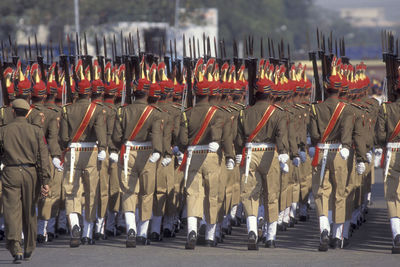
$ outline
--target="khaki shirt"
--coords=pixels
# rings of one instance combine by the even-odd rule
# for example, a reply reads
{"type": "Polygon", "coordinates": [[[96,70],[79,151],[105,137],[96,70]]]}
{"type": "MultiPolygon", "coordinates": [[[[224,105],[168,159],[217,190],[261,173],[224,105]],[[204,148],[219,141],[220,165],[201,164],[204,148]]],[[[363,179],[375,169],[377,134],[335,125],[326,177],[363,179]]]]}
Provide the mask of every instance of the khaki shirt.
{"type": "MultiPolygon", "coordinates": [[[[383,103],[379,111],[378,118],[376,126],[376,131],[378,144],[385,147],[390,137],[394,131],[396,126],[400,119],[400,98],[395,101],[397,102],[389,103],[383,103]]],[[[400,142],[400,135],[398,135],[390,142],[400,142]]]]}
{"type": "Polygon", "coordinates": [[[47,147],[44,142],[44,136],[40,127],[28,123],[27,119],[23,117],[18,117],[5,126],[0,128],[0,148],[1,162],[6,166],[19,165],[23,164],[30,165],[36,165],[37,167],[39,178],[41,179],[42,185],[48,184],[50,177],[50,173],[47,147]]]}

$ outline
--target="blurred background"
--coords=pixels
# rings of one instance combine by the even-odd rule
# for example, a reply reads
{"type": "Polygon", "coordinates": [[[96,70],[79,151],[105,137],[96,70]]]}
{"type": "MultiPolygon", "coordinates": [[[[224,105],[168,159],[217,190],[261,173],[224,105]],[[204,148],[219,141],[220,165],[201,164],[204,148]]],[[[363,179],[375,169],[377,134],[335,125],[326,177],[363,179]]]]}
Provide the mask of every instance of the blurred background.
{"type": "MultiPolygon", "coordinates": [[[[353,60],[366,60],[373,66],[382,66],[381,33],[382,29],[391,29],[395,35],[400,29],[400,21],[397,14],[400,7],[400,0],[243,0],[118,0],[0,0],[0,40],[8,41],[8,35],[17,42],[19,51],[29,42],[27,37],[37,35],[38,42],[44,47],[49,44],[58,49],[59,38],[63,38],[65,45],[66,34],[87,33],[90,53],[94,54],[94,33],[109,40],[115,35],[119,43],[121,29],[125,35],[132,33],[136,40],[136,30],[140,32],[141,49],[150,52],[159,53],[159,41],[164,39],[169,53],[169,40],[177,40],[178,57],[182,57],[182,36],[185,32],[186,39],[195,37],[197,49],[202,54],[202,38],[203,32],[212,39],[225,40],[227,57],[232,56],[233,39],[237,41],[239,50],[239,57],[244,56],[244,38],[249,35],[254,36],[254,56],[260,57],[260,39],[270,37],[278,42],[282,38],[290,45],[292,59],[308,60],[308,51],[317,49],[316,28],[328,35],[332,30],[334,40],[344,37],[346,44],[346,56],[353,60]]],[[[264,40],[264,57],[268,54],[264,40]]]]}

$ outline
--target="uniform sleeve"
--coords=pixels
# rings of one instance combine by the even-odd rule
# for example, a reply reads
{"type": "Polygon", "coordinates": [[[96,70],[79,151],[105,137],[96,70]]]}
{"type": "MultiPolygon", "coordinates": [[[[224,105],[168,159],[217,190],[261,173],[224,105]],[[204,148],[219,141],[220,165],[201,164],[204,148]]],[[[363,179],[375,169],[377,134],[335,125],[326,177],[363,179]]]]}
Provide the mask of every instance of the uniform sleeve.
{"type": "Polygon", "coordinates": [[[163,130],[163,154],[171,156],[172,154],[172,149],[171,147],[173,130],[174,126],[173,118],[171,113],[165,113],[164,125],[163,130]]]}
{"type": "Polygon", "coordinates": [[[317,145],[321,138],[318,128],[317,119],[317,113],[316,108],[314,104],[313,103],[310,112],[310,116],[309,131],[311,140],[311,144],[312,146],[316,146],[317,145]]]}
{"type": "Polygon", "coordinates": [[[366,154],[367,152],[366,144],[365,133],[367,130],[365,126],[364,128],[365,122],[363,122],[363,117],[359,116],[356,116],[354,124],[353,138],[355,147],[356,157],[357,162],[367,162],[366,154]]]}
{"type": "Polygon", "coordinates": [[[188,145],[189,141],[188,140],[188,124],[187,113],[185,112],[183,112],[181,116],[180,122],[179,139],[179,147],[181,151],[184,151],[188,145]]]}
{"type": "Polygon", "coordinates": [[[211,142],[219,142],[222,140],[222,136],[224,129],[224,117],[222,113],[221,113],[218,109],[214,117],[211,121],[209,126],[211,131],[211,142]]]}
{"type": "Polygon", "coordinates": [[[289,147],[290,157],[292,159],[299,156],[298,150],[298,146],[297,137],[299,133],[296,131],[295,124],[295,115],[291,114],[287,114],[287,122],[288,122],[287,126],[289,147]]]}
{"type": "Polygon", "coordinates": [[[277,126],[275,133],[275,138],[276,142],[277,150],[279,154],[284,154],[289,152],[289,144],[288,135],[287,120],[285,114],[283,114],[276,119],[278,119],[277,126]]]}
{"type": "Polygon", "coordinates": [[[107,128],[107,144],[110,148],[110,146],[112,142],[112,137],[115,121],[116,116],[115,115],[115,111],[112,109],[108,109],[107,112],[107,122],[106,120],[107,128]]]}
{"type": "Polygon", "coordinates": [[[106,127],[105,123],[106,121],[106,113],[104,109],[101,109],[98,113],[95,120],[94,127],[98,144],[99,150],[106,150],[107,146],[106,127]]]}
{"type": "Polygon", "coordinates": [[[151,134],[153,149],[154,152],[159,152],[162,156],[163,148],[163,133],[164,121],[161,115],[158,111],[158,115],[157,113],[153,115],[153,119],[151,127],[151,134]]]}
{"type": "Polygon", "coordinates": [[[125,114],[122,109],[123,108],[119,108],[115,116],[114,121],[114,125],[112,134],[111,139],[113,141],[109,143],[109,148],[111,152],[119,153],[118,152],[121,147],[123,140],[122,141],[123,135],[123,123],[125,115],[125,114]]]}
{"type": "Polygon", "coordinates": [[[341,142],[342,146],[348,149],[352,148],[352,143],[353,139],[352,137],[354,125],[354,113],[349,110],[349,107],[345,107],[346,112],[341,115],[343,119],[343,123],[341,123],[341,129],[340,127],[341,137],[341,142]]]}
{"type": "Polygon", "coordinates": [[[39,155],[38,162],[38,168],[39,166],[38,173],[42,185],[48,185],[50,180],[50,171],[49,160],[48,149],[44,142],[45,138],[41,129],[38,128],[34,130],[36,130],[36,134],[38,142],[38,151],[39,155]]]}
{"type": "Polygon", "coordinates": [[[60,147],[59,138],[59,124],[60,120],[59,113],[54,113],[54,114],[50,120],[49,122],[48,133],[47,142],[48,140],[49,150],[52,158],[53,157],[61,157],[62,151],[60,147]]]}
{"type": "Polygon", "coordinates": [[[176,112],[175,114],[174,112],[173,123],[172,141],[173,146],[178,145],[179,145],[179,136],[181,120],[181,114],[180,112],[176,112]]]}
{"type": "Polygon", "coordinates": [[[235,146],[236,154],[242,154],[242,153],[244,146],[245,133],[244,132],[244,110],[241,110],[239,113],[237,121],[237,133],[234,140],[235,142],[235,146]]]}
{"type": "Polygon", "coordinates": [[[63,107],[62,114],[60,120],[60,128],[59,132],[61,145],[63,150],[67,148],[70,140],[68,125],[68,121],[67,108],[65,107],[63,107]]]}
{"type": "Polygon", "coordinates": [[[225,117],[225,121],[223,129],[222,138],[222,143],[226,159],[227,158],[232,158],[234,157],[233,146],[232,123],[233,125],[233,114],[231,113],[227,113],[225,117]]]}
{"type": "Polygon", "coordinates": [[[386,109],[386,104],[383,104],[379,111],[378,115],[375,129],[376,135],[376,141],[378,145],[382,146],[382,147],[386,145],[387,130],[386,123],[386,114],[385,107],[386,109]]]}

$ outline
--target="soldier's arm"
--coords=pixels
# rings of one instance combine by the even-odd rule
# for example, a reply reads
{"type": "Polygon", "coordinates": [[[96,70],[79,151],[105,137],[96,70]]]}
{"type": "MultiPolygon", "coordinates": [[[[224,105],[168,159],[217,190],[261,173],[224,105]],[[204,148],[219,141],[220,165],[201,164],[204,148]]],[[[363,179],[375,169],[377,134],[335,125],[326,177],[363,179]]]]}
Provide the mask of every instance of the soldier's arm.
{"type": "Polygon", "coordinates": [[[314,104],[313,103],[311,109],[310,114],[310,118],[309,131],[311,139],[311,144],[312,146],[316,146],[317,145],[321,138],[318,128],[317,117],[317,110],[314,104]]]}
{"type": "Polygon", "coordinates": [[[353,137],[355,147],[356,157],[357,162],[367,162],[366,153],[367,153],[366,140],[365,135],[367,131],[367,128],[363,126],[365,125],[361,116],[357,116],[355,120],[354,126],[353,137]]]}
{"type": "Polygon", "coordinates": [[[42,130],[39,128],[35,128],[36,134],[35,132],[38,142],[38,156],[37,163],[39,170],[38,174],[42,185],[48,185],[50,180],[50,171],[49,160],[48,149],[44,142],[44,136],[42,130]]]}
{"type": "Polygon", "coordinates": [[[288,128],[286,117],[284,113],[283,115],[278,117],[277,127],[275,133],[275,138],[276,142],[277,150],[279,154],[286,154],[288,153],[290,148],[289,149],[288,130],[287,126],[288,128]]]}
{"type": "Polygon", "coordinates": [[[164,156],[166,155],[171,156],[172,154],[171,141],[172,143],[172,134],[174,126],[174,124],[172,114],[168,113],[165,117],[163,129],[163,150],[164,156]]]}
{"type": "Polygon", "coordinates": [[[179,136],[181,121],[181,113],[177,113],[174,117],[173,123],[173,127],[172,140],[173,145],[178,145],[179,143],[179,136]]]}
{"type": "Polygon", "coordinates": [[[385,146],[386,144],[387,129],[386,125],[387,119],[386,108],[386,104],[384,103],[380,109],[378,115],[375,132],[376,132],[376,140],[377,144],[381,146],[385,146]]]}
{"type": "Polygon", "coordinates": [[[118,152],[121,147],[123,140],[122,141],[123,135],[123,124],[124,118],[125,116],[123,112],[122,107],[119,107],[117,111],[116,116],[115,114],[114,125],[111,140],[113,141],[108,144],[111,152],[113,152],[118,153],[118,152]]]}
{"type": "Polygon", "coordinates": [[[153,149],[154,152],[159,152],[162,156],[163,152],[163,127],[164,121],[162,118],[160,113],[158,111],[158,115],[157,113],[153,114],[151,129],[151,134],[153,149]]]}
{"type": "Polygon", "coordinates": [[[340,132],[341,130],[341,143],[343,147],[349,149],[352,147],[352,143],[353,139],[352,136],[354,127],[355,115],[354,113],[350,111],[349,107],[345,107],[345,111],[347,111],[342,114],[343,119],[343,123],[341,123],[340,132]]]}
{"type": "Polygon", "coordinates": [[[232,127],[233,121],[233,117],[229,117],[234,115],[230,113],[226,116],[226,117],[223,129],[222,139],[222,143],[226,159],[227,158],[233,158],[234,156],[233,145],[232,147],[233,142],[232,127]]]}
{"type": "Polygon", "coordinates": [[[49,150],[52,158],[57,157],[61,157],[62,150],[61,150],[59,142],[59,125],[60,117],[59,117],[56,112],[52,117],[49,122],[48,132],[48,136],[47,141],[49,146],[49,150]]]}
{"type": "Polygon", "coordinates": [[[237,133],[235,139],[235,148],[236,154],[242,154],[243,149],[245,144],[245,140],[244,123],[244,110],[239,111],[239,115],[237,121],[237,133]]]}
{"type": "Polygon", "coordinates": [[[179,139],[179,147],[181,151],[184,151],[189,144],[188,143],[188,124],[187,113],[185,112],[183,112],[181,116],[180,122],[179,139]]]}
{"type": "Polygon", "coordinates": [[[289,155],[291,159],[292,159],[299,156],[298,149],[298,145],[297,138],[298,132],[296,131],[295,124],[295,116],[290,114],[289,113],[287,118],[288,124],[287,126],[288,130],[288,138],[290,155],[289,155]]]}
{"type": "Polygon", "coordinates": [[[94,127],[98,144],[99,151],[106,150],[107,144],[106,131],[106,127],[105,123],[106,119],[106,114],[104,110],[102,109],[95,115],[97,115],[95,119],[94,127]]]}
{"type": "Polygon", "coordinates": [[[70,140],[68,125],[68,120],[67,107],[64,106],[62,110],[62,112],[60,120],[60,128],[59,132],[61,145],[63,150],[67,148],[70,140]]]}

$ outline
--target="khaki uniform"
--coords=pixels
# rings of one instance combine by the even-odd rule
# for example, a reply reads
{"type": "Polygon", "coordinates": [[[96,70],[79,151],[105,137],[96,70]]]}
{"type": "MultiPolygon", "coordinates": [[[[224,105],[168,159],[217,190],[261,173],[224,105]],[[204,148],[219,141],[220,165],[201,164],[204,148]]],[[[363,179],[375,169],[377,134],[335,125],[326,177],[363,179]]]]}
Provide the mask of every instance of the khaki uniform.
{"type": "MultiPolygon", "coordinates": [[[[278,159],[278,154],[288,153],[289,149],[287,125],[285,114],[282,108],[277,107],[267,123],[253,140],[252,143],[274,144],[274,148],[260,149],[253,149],[251,159],[247,183],[245,183],[244,168],[242,168],[241,187],[241,198],[246,216],[257,216],[259,204],[265,202],[265,220],[268,222],[273,222],[278,220],[279,206],[278,206],[280,187],[280,169],[278,159]],[[260,199],[262,191],[264,192],[264,200],[260,199]]],[[[253,132],[269,105],[268,102],[261,101],[244,110],[239,117],[238,134],[236,140],[239,151],[243,151],[249,135],[253,132]]]]}
{"type": "Polygon", "coordinates": [[[25,253],[31,253],[35,249],[36,243],[36,231],[37,231],[35,206],[38,196],[38,190],[41,185],[47,185],[49,181],[49,167],[47,146],[44,143],[43,133],[40,128],[29,124],[25,118],[18,117],[12,122],[0,129],[1,161],[5,166],[3,172],[3,198],[5,225],[5,231],[7,242],[7,247],[13,255],[22,254],[21,243],[21,232],[24,232],[24,249],[25,253]]]}
{"type": "MultiPolygon", "coordinates": [[[[151,218],[153,207],[153,202],[155,187],[156,163],[152,163],[148,159],[153,152],[157,152],[161,154],[163,149],[162,142],[162,119],[158,109],[154,109],[133,141],[139,143],[150,142],[146,147],[131,147],[129,154],[129,161],[126,180],[123,165],[123,155],[120,156],[119,168],[118,172],[121,190],[121,203],[123,212],[135,212],[138,204],[140,213],[140,219],[145,222],[151,218]]],[[[147,104],[146,100],[140,99],[125,107],[118,109],[117,116],[112,137],[111,152],[117,152],[129,139],[132,132],[147,104]]]]}
{"type": "MultiPolygon", "coordinates": [[[[400,217],[400,178],[400,150],[397,148],[387,148],[386,150],[391,150],[391,159],[390,159],[387,177],[384,181],[385,196],[387,201],[389,218],[400,217]]],[[[384,103],[379,111],[376,127],[377,143],[383,147],[387,147],[390,137],[394,131],[397,124],[400,119],[400,98],[395,103],[384,103]]],[[[400,135],[398,135],[390,142],[395,144],[400,142],[400,135]]],[[[387,156],[384,161],[387,162],[387,156]]]]}
{"type": "MultiPolygon", "coordinates": [[[[340,155],[339,149],[330,149],[327,156],[327,162],[322,185],[320,185],[320,179],[323,154],[322,148],[319,154],[319,162],[316,171],[313,175],[312,188],[317,208],[317,212],[318,216],[328,216],[329,204],[329,200],[332,193],[334,202],[333,213],[333,219],[334,223],[344,223],[345,219],[345,208],[346,194],[345,192],[348,174],[347,163],[340,155]]],[[[328,97],[323,103],[317,104],[313,104],[311,111],[310,132],[312,145],[316,147],[318,144],[339,101],[337,97],[328,97]]],[[[326,143],[330,143],[341,144],[343,148],[351,149],[352,141],[353,119],[354,115],[349,107],[345,107],[342,113],[326,141],[326,143]]]]}
{"type": "MultiPolygon", "coordinates": [[[[218,196],[220,168],[220,158],[218,154],[209,152],[207,146],[212,142],[218,142],[220,145],[223,138],[224,117],[222,112],[217,110],[204,133],[197,144],[199,146],[206,146],[204,150],[194,151],[189,168],[186,186],[187,195],[186,200],[187,216],[201,218],[205,215],[205,219],[208,224],[214,224],[217,222],[218,208],[218,196]]],[[[190,145],[202,126],[203,121],[211,105],[207,102],[203,102],[190,109],[183,113],[181,121],[180,135],[180,145],[184,148],[190,145]]]]}
{"type": "MultiPolygon", "coordinates": [[[[87,144],[89,147],[76,148],[75,157],[73,179],[72,183],[69,183],[71,158],[71,152],[69,149],[65,156],[64,169],[64,178],[63,185],[66,196],[66,210],[67,214],[73,213],[77,213],[81,214],[84,198],[85,214],[85,219],[89,222],[94,222],[96,218],[96,214],[98,206],[99,192],[99,172],[101,163],[97,159],[98,152],[106,149],[106,136],[105,115],[102,107],[101,109],[98,103],[96,109],[93,114],[88,125],[78,141],[83,145],[87,144]]],[[[89,99],[79,99],[73,104],[63,107],[60,128],[60,135],[63,148],[67,149],[71,142],[83,119],[90,104],[89,99]]]]}

